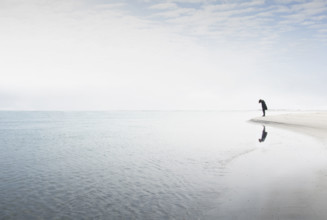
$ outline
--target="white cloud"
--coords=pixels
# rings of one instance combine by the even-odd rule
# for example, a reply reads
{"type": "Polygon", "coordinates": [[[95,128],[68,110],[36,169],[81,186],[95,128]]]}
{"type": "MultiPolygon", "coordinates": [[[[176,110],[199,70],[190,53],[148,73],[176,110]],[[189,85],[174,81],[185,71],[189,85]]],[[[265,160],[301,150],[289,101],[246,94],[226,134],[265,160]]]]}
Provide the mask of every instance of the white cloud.
{"type": "Polygon", "coordinates": [[[170,2],[166,3],[163,3],[151,5],[149,8],[152,9],[164,10],[167,9],[176,9],[177,7],[177,5],[173,3],[169,3],[170,2]]]}
{"type": "Polygon", "coordinates": [[[157,27],[147,21],[130,16],[123,11],[112,10],[112,7],[101,7],[100,11],[95,11],[91,8],[85,8],[67,13],[58,12],[47,5],[21,5],[19,9],[15,7],[5,9],[9,16],[6,21],[2,20],[4,35],[1,35],[1,47],[0,56],[4,64],[0,68],[3,74],[0,85],[9,95],[17,98],[22,105],[13,105],[28,109],[41,108],[80,108],[93,109],[98,107],[102,109],[109,108],[153,108],[170,108],[177,103],[182,107],[193,106],[190,99],[187,104],[181,100],[190,93],[196,93],[208,79],[200,79],[215,72],[213,80],[218,81],[227,76],[221,69],[221,73],[213,69],[212,62],[206,61],[207,53],[189,39],[169,32],[165,28],[157,27]],[[103,104],[103,100],[107,100],[107,104],[103,104]],[[73,107],[70,103],[75,103],[73,107]],[[168,107],[163,104],[168,103],[168,107]],[[60,98],[64,101],[59,102],[60,98]],[[201,76],[197,74],[202,72],[201,76]]]}
{"type": "MultiPolygon", "coordinates": [[[[0,95],[5,102],[1,103],[0,108],[35,109],[183,109],[191,108],[200,109],[227,108],[237,101],[254,96],[263,89],[272,94],[285,92],[296,71],[303,75],[306,61],[313,62],[315,67],[323,67],[323,62],[309,57],[296,55],[305,53],[317,54],[320,49],[315,49],[318,39],[322,41],[327,29],[324,15],[325,7],[322,1],[310,4],[298,2],[291,6],[270,5],[266,6],[264,1],[252,1],[240,3],[227,1],[193,1],[194,5],[183,6],[183,1],[157,1],[142,5],[147,12],[142,15],[136,15],[128,9],[132,6],[126,2],[94,4],[90,1],[50,1],[32,0],[27,3],[23,1],[2,1],[0,6],[0,58],[3,63],[0,67],[1,76],[0,95]],[[316,37],[308,39],[304,36],[287,40],[287,34],[297,28],[301,31],[307,25],[311,35],[318,33],[316,37]],[[274,89],[277,83],[280,92],[274,89]],[[308,23],[301,25],[299,21],[308,23]]],[[[298,83],[304,87],[307,77],[298,83]]],[[[317,69],[315,74],[320,74],[321,70],[317,69]]],[[[311,91],[309,85],[306,91],[311,91]]],[[[326,79],[320,76],[319,80],[326,79]]]]}
{"type": "MultiPolygon", "coordinates": [[[[327,9],[327,4],[323,1],[277,1],[278,4],[270,4],[268,5],[266,1],[256,0],[245,2],[232,1],[218,2],[205,2],[193,8],[183,8],[183,5],[178,8],[168,9],[158,12],[153,12],[151,18],[155,18],[159,17],[172,26],[175,30],[181,34],[197,37],[206,37],[210,40],[223,41],[227,41],[237,38],[238,42],[245,41],[263,41],[271,44],[278,43],[278,35],[282,37],[286,33],[305,28],[309,28],[313,30],[319,31],[317,24],[324,22],[324,14],[327,9]],[[264,41],[271,36],[274,35],[274,40],[264,41]]],[[[317,33],[315,39],[319,40],[317,33]]]]}
{"type": "Polygon", "coordinates": [[[285,4],[298,3],[302,3],[307,1],[305,0],[275,0],[276,3],[281,4],[285,4]]]}

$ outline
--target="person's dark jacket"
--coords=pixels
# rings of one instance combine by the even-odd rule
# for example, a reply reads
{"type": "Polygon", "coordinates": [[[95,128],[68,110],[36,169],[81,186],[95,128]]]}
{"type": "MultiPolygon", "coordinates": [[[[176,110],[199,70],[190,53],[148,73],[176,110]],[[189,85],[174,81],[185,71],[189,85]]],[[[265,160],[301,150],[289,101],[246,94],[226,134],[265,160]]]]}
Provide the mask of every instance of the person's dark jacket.
{"type": "Polygon", "coordinates": [[[263,111],[264,110],[268,110],[267,106],[264,100],[260,100],[259,102],[261,103],[263,111]]]}

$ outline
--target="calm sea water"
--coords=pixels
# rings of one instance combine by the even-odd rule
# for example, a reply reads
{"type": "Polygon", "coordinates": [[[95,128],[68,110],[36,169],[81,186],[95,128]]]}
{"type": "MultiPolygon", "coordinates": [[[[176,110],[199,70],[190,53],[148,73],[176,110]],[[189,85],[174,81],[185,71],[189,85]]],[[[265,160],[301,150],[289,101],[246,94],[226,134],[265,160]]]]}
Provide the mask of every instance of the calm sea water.
{"type": "MultiPolygon", "coordinates": [[[[267,128],[268,134],[264,142],[257,141],[262,135],[263,126],[247,123],[249,119],[261,112],[202,112],[118,111],[116,112],[0,112],[0,219],[205,219],[221,217],[235,219],[236,211],[248,210],[247,203],[250,197],[253,204],[260,203],[252,195],[262,191],[258,185],[268,185],[262,181],[262,171],[257,168],[268,169],[265,158],[269,158],[270,163],[276,163],[276,157],[284,166],[289,160],[289,156],[285,161],[273,152],[277,149],[287,150],[281,155],[291,155],[292,148],[303,149],[313,145],[319,155],[325,144],[302,135],[273,128],[267,128]]],[[[304,154],[293,158],[292,164],[305,158],[304,154]]],[[[273,177],[278,180],[278,174],[273,177]]]]}

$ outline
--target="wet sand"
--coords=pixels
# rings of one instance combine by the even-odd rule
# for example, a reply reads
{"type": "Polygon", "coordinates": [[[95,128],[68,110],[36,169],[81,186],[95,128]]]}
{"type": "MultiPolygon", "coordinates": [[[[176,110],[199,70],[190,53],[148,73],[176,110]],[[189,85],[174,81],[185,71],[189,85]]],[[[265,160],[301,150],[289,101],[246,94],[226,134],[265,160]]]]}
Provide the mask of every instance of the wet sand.
{"type": "MultiPolygon", "coordinates": [[[[238,214],[234,216],[220,216],[229,219],[323,219],[327,219],[327,211],[324,205],[327,201],[327,162],[326,151],[327,129],[327,112],[318,112],[316,113],[293,113],[252,118],[250,122],[258,123],[264,125],[269,130],[280,128],[300,134],[305,134],[308,138],[308,142],[301,145],[294,145],[290,142],[288,147],[278,147],[278,144],[270,144],[269,148],[265,148],[250,155],[246,159],[237,161],[233,166],[238,173],[237,175],[243,175],[243,184],[234,187],[244,194],[243,198],[237,197],[238,203],[244,205],[230,204],[238,214]],[[248,161],[254,161],[255,166],[248,161]],[[236,211],[234,207],[240,207],[236,211]],[[241,171],[238,167],[242,167],[241,171]],[[239,215],[243,212],[243,216],[239,215]]],[[[285,137],[296,138],[285,134],[285,137]]]]}
{"type": "Polygon", "coordinates": [[[327,110],[322,112],[300,113],[290,113],[286,114],[274,115],[263,117],[257,117],[250,120],[250,122],[259,123],[266,125],[287,129],[305,134],[322,139],[327,140],[327,110]]]}

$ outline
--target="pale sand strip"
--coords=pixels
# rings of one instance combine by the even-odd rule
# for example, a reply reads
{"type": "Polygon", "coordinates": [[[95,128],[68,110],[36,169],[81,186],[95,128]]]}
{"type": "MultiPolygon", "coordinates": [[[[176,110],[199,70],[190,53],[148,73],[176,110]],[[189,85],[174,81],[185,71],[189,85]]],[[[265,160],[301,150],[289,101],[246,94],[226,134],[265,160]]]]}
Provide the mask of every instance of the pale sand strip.
{"type": "MultiPolygon", "coordinates": [[[[298,151],[294,152],[294,156],[288,157],[294,159],[287,163],[283,162],[283,155],[288,152],[293,152],[286,149],[279,154],[280,159],[276,160],[276,158],[271,159],[268,154],[264,159],[263,165],[271,160],[275,159],[275,161],[269,169],[269,173],[261,172],[262,177],[268,179],[271,184],[268,184],[263,187],[263,194],[259,189],[257,194],[262,193],[262,205],[257,219],[282,219],[288,220],[295,219],[302,220],[311,219],[320,220],[327,219],[327,210],[324,206],[327,196],[327,173],[325,151],[317,151],[314,146],[308,146],[312,151],[308,151],[300,157],[295,156],[302,153],[298,151]],[[312,155],[307,157],[304,155],[312,155]]],[[[264,125],[277,127],[294,131],[309,135],[318,138],[324,142],[327,142],[327,112],[298,113],[293,113],[274,115],[263,117],[257,117],[250,120],[252,122],[259,123],[264,125]]],[[[271,152],[278,153],[278,149],[274,151],[272,149],[271,152]]]]}
{"type": "Polygon", "coordinates": [[[306,113],[291,113],[278,115],[274,115],[263,117],[257,117],[250,120],[252,122],[264,124],[283,128],[293,130],[299,132],[316,137],[321,138],[327,139],[327,113],[325,110],[324,112],[306,113]]]}
{"type": "Polygon", "coordinates": [[[317,113],[295,113],[289,114],[275,115],[263,117],[257,117],[250,120],[254,122],[269,123],[273,123],[286,125],[295,126],[301,126],[319,129],[327,129],[327,112],[319,112],[317,113]]]}

